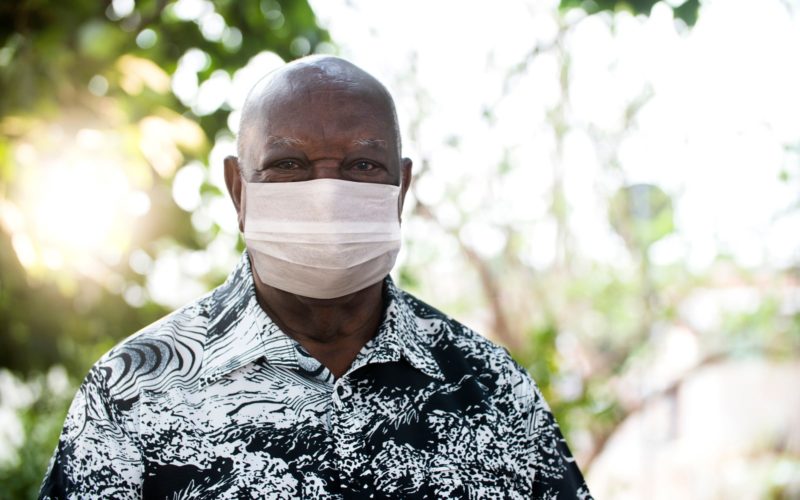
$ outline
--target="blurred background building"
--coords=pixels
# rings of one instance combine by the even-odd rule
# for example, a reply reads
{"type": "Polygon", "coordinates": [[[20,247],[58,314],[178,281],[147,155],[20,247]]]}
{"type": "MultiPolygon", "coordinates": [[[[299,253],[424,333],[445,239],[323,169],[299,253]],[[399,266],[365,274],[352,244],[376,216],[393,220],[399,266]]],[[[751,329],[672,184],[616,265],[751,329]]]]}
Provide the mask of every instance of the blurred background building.
{"type": "Polygon", "coordinates": [[[0,6],[0,498],[35,497],[73,392],[92,363],[115,343],[222,281],[243,248],[222,177],[222,158],[234,152],[239,110],[249,87],[274,66],[314,52],[344,55],[382,80],[396,98],[404,136],[404,154],[415,161],[415,180],[404,218],[404,247],[393,275],[402,286],[503,345],[531,372],[547,397],[597,498],[800,498],[800,91],[800,4],[793,0],[649,0],[369,1],[77,0],[68,2],[22,0],[0,6]]]}

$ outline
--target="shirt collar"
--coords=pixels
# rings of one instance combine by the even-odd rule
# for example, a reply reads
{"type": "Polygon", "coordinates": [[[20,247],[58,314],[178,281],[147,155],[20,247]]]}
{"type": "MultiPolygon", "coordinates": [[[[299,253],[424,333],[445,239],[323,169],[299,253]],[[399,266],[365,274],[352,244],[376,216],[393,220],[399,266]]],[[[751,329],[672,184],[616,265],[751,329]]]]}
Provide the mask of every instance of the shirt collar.
{"type": "Polygon", "coordinates": [[[413,308],[414,299],[404,292],[396,287],[391,277],[387,276],[384,281],[384,299],[385,309],[382,321],[375,336],[365,347],[353,363],[352,370],[371,363],[394,362],[404,358],[415,368],[433,378],[441,381],[446,380],[440,368],[431,351],[431,342],[432,336],[423,335],[421,325],[417,324],[424,319],[418,317],[413,308]]]}
{"type": "MultiPolygon", "coordinates": [[[[206,385],[235,370],[262,357],[272,364],[294,369],[301,368],[297,350],[299,344],[286,335],[266,314],[257,302],[250,261],[245,250],[239,263],[223,284],[212,292],[206,307],[208,318],[208,328],[201,371],[201,384],[206,385]]],[[[413,366],[427,375],[438,380],[445,379],[431,351],[429,336],[421,334],[417,317],[412,307],[412,298],[397,288],[388,275],[384,282],[384,315],[376,336],[368,343],[356,359],[351,370],[370,363],[393,362],[404,358],[413,366]]]]}
{"type": "Polygon", "coordinates": [[[245,251],[239,263],[223,284],[212,292],[207,308],[208,318],[208,327],[201,371],[201,383],[208,384],[233,371],[261,357],[268,359],[270,363],[291,368],[299,368],[295,347],[296,342],[282,332],[263,310],[257,302],[249,258],[245,251]]]}

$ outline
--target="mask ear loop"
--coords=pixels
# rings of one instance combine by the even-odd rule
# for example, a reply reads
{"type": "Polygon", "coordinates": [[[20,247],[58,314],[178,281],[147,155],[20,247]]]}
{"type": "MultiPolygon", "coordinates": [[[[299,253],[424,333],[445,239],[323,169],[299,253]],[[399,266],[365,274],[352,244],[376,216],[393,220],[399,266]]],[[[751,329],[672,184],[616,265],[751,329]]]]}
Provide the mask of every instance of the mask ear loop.
{"type": "Polygon", "coordinates": [[[246,187],[248,183],[247,183],[242,174],[240,169],[239,173],[241,180],[240,208],[241,214],[241,231],[242,237],[244,234],[246,221],[247,217],[246,218],[247,197],[246,195],[247,191],[246,187]]]}
{"type": "Polygon", "coordinates": [[[403,176],[404,178],[402,167],[400,173],[400,178],[398,188],[398,198],[397,202],[398,208],[398,221],[402,226],[402,212],[404,203],[403,192],[403,176]]]}
{"type": "Polygon", "coordinates": [[[403,207],[402,196],[402,191],[398,189],[398,199],[397,203],[398,209],[398,223],[402,224],[402,211],[403,207]]]}

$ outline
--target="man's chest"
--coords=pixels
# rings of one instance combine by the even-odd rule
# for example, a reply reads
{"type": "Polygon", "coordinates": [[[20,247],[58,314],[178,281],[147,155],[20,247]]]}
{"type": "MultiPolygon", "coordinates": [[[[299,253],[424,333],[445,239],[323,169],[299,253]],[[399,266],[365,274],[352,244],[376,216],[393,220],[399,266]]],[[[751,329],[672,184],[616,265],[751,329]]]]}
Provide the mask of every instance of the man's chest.
{"type": "Polygon", "coordinates": [[[513,410],[499,406],[486,397],[485,388],[476,378],[467,377],[455,382],[438,382],[399,365],[365,372],[362,377],[342,378],[334,383],[306,378],[296,372],[259,363],[233,373],[221,382],[198,392],[175,390],[140,399],[136,429],[144,461],[144,492],[146,498],[181,498],[298,497],[313,498],[366,496],[383,497],[459,497],[473,495],[489,497],[528,491],[532,480],[526,464],[527,444],[514,425],[513,410]]]}

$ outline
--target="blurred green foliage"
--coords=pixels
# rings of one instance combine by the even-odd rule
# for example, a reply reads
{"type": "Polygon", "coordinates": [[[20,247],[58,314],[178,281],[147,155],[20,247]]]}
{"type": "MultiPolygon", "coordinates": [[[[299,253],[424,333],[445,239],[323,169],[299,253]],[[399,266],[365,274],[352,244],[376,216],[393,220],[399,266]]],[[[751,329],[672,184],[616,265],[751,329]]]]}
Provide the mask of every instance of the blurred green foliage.
{"type": "MultiPolygon", "coordinates": [[[[23,392],[22,397],[29,400],[17,410],[20,428],[11,430],[22,433],[19,437],[22,441],[14,458],[0,467],[0,499],[28,499],[37,497],[39,486],[43,478],[43,467],[48,463],[62,427],[67,407],[72,399],[72,392],[69,387],[54,387],[46,382],[48,377],[40,374],[25,381],[17,381],[16,393],[23,392]]],[[[50,376],[62,376],[56,369],[49,372],[50,376]]]]}
{"type": "MultiPolygon", "coordinates": [[[[206,67],[197,74],[201,83],[217,70],[231,74],[266,49],[288,60],[305,54],[297,52],[297,39],[309,51],[330,37],[317,26],[313,13],[305,0],[246,2],[199,2],[204,16],[221,16],[227,28],[216,37],[203,33],[203,15],[190,20],[181,10],[181,1],[101,2],[86,0],[72,2],[38,1],[4,2],[0,8],[0,128],[4,133],[0,141],[0,197],[14,198],[20,167],[9,152],[15,144],[46,125],[79,118],[88,123],[115,127],[124,131],[125,155],[148,170],[147,160],[137,146],[141,131],[129,128],[158,109],[169,109],[201,125],[203,138],[191,147],[181,147],[183,163],[196,159],[205,164],[209,150],[218,134],[227,131],[228,104],[199,117],[172,93],[147,82],[147,65],[125,68],[129,61],[151,61],[168,76],[175,72],[179,59],[191,49],[200,49],[208,56],[206,67]],[[107,91],[91,93],[91,82],[99,76],[107,91]],[[144,79],[144,84],[130,83],[135,76],[144,79]],[[141,37],[146,31],[150,40],[143,44],[141,37]]],[[[99,350],[166,313],[164,309],[151,303],[133,310],[118,294],[110,294],[95,282],[80,280],[79,292],[64,294],[49,280],[32,280],[20,265],[11,246],[10,235],[0,233],[0,259],[3,271],[0,286],[0,365],[22,373],[40,371],[58,362],[67,362],[72,373],[80,373],[99,350]]],[[[130,248],[154,248],[165,239],[188,248],[202,248],[212,234],[205,238],[192,229],[188,214],[177,207],[170,197],[170,172],[158,176],[148,171],[151,211],[159,216],[134,229],[130,248]]],[[[123,258],[113,270],[132,280],[139,279],[123,258]]]]}
{"type": "MultiPolygon", "coordinates": [[[[623,11],[628,11],[634,14],[640,14],[649,15],[654,5],[661,2],[661,0],[560,0],[560,9],[565,10],[572,8],[579,8],[590,14],[606,11],[614,12],[623,11]]],[[[693,26],[697,21],[700,4],[700,0],[686,0],[680,3],[676,2],[669,6],[673,13],[674,18],[682,21],[688,26],[693,26]]]]}
{"type": "Polygon", "coordinates": [[[612,196],[609,207],[609,220],[616,233],[622,237],[626,244],[634,253],[639,254],[647,251],[652,244],[672,233],[674,229],[671,198],[658,186],[647,184],[635,184],[629,186],[625,186],[612,196]]]}

